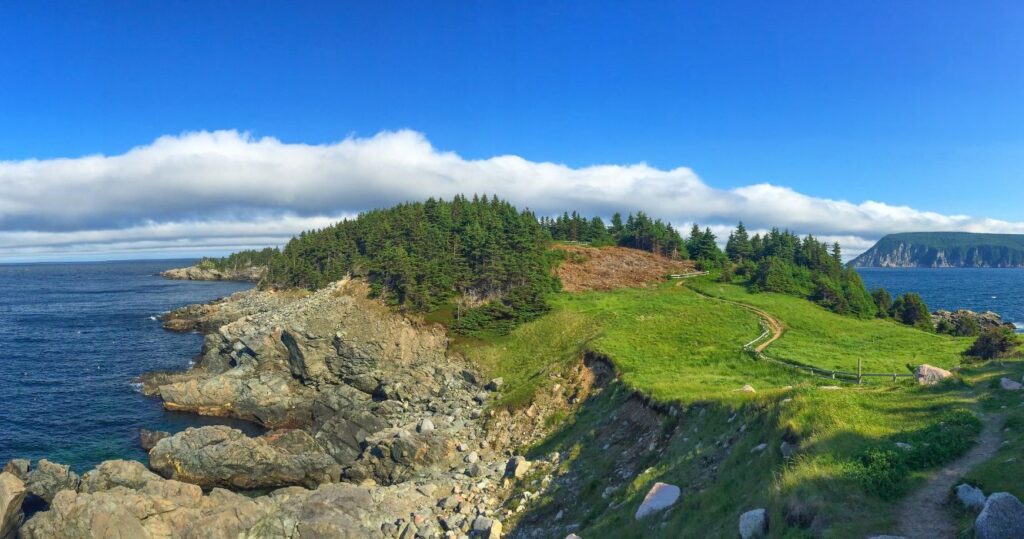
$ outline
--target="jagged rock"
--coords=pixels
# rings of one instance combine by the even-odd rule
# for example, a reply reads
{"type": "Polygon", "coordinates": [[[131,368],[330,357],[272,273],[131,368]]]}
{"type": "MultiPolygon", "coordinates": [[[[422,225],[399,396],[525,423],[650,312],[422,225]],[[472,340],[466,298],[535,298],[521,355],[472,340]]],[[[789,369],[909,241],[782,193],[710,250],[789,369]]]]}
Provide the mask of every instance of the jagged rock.
{"type": "Polygon", "coordinates": [[[761,443],[751,449],[751,453],[760,453],[766,450],[768,446],[767,443],[761,443]]]}
{"type": "Polygon", "coordinates": [[[501,522],[497,520],[483,516],[479,516],[473,521],[472,530],[476,536],[483,537],[490,539],[500,539],[502,528],[501,522]]]}
{"type": "Polygon", "coordinates": [[[434,431],[435,427],[433,423],[430,419],[423,419],[417,427],[417,431],[421,433],[434,431]]]}
{"type": "Polygon", "coordinates": [[[4,467],[3,472],[11,473],[23,481],[26,481],[31,467],[31,462],[26,459],[12,459],[4,467]]]}
{"type": "Polygon", "coordinates": [[[910,444],[902,442],[896,442],[894,445],[899,449],[900,449],[904,451],[909,451],[913,449],[913,446],[910,444]]]}
{"type": "Polygon", "coordinates": [[[790,458],[795,455],[798,450],[799,452],[799,446],[785,441],[780,444],[780,452],[784,458],[790,458]]]}
{"type": "Polygon", "coordinates": [[[374,403],[370,396],[346,385],[339,385],[318,393],[313,404],[313,431],[315,440],[341,465],[349,465],[362,453],[364,441],[370,436],[388,428],[388,418],[395,415],[385,405],[374,403]]]}
{"type": "Polygon", "coordinates": [[[0,539],[12,539],[15,535],[16,530],[20,527],[24,516],[22,506],[27,493],[25,484],[18,476],[8,472],[2,472],[0,476],[0,539]]]}
{"type": "Polygon", "coordinates": [[[955,488],[957,498],[963,505],[969,509],[976,510],[980,510],[985,506],[986,498],[982,490],[967,484],[961,484],[955,488]]]}
{"type": "Polygon", "coordinates": [[[136,490],[144,487],[149,481],[161,479],[160,477],[148,469],[138,461],[115,460],[113,461],[105,461],[95,468],[83,474],[78,492],[89,493],[109,490],[118,486],[136,490]]]}
{"type": "Polygon", "coordinates": [[[165,477],[188,482],[208,488],[216,486],[243,489],[269,488],[293,485],[311,486],[337,480],[340,475],[340,467],[307,432],[299,430],[274,431],[261,437],[251,438],[238,430],[223,426],[209,426],[198,428],[192,428],[159,442],[150,453],[150,467],[165,477]]]}
{"type": "Polygon", "coordinates": [[[925,364],[917,366],[914,373],[918,383],[921,385],[933,385],[938,383],[943,380],[952,376],[952,372],[940,368],[925,364]]]}
{"type": "Polygon", "coordinates": [[[932,313],[932,322],[935,327],[947,327],[952,328],[952,333],[962,336],[976,336],[978,331],[983,331],[994,328],[1005,327],[1015,328],[1012,323],[1004,322],[999,314],[989,311],[980,313],[966,309],[961,309],[956,311],[939,310],[932,313]]]}
{"type": "Polygon", "coordinates": [[[139,439],[140,447],[147,452],[151,450],[161,439],[171,436],[170,432],[162,431],[154,431],[146,429],[139,429],[139,439]]]}
{"type": "Polygon", "coordinates": [[[296,382],[289,374],[270,371],[260,371],[253,365],[237,367],[223,374],[211,375],[199,375],[161,386],[156,391],[163,400],[165,409],[176,411],[186,411],[202,415],[239,418],[256,422],[271,428],[285,428],[310,424],[312,415],[311,407],[316,391],[296,382]]]}
{"type": "Polygon", "coordinates": [[[517,479],[523,478],[530,470],[532,463],[521,456],[516,456],[509,460],[506,466],[505,475],[517,479]]]}
{"type": "Polygon", "coordinates": [[[635,514],[635,519],[640,520],[658,512],[663,511],[674,505],[679,499],[682,494],[678,486],[659,482],[654,484],[645,497],[635,514]]]}
{"type": "Polygon", "coordinates": [[[499,391],[504,384],[504,379],[500,377],[491,380],[486,386],[485,389],[492,391],[499,391]]]}
{"type": "Polygon", "coordinates": [[[1024,537],[1024,505],[1012,494],[1004,492],[993,494],[989,496],[981,512],[975,520],[975,536],[979,539],[1015,539],[1024,537]]]}
{"type": "Polygon", "coordinates": [[[344,472],[345,477],[356,482],[371,479],[388,485],[408,480],[418,471],[422,471],[432,468],[448,468],[455,463],[457,454],[454,441],[439,431],[415,433],[399,428],[387,429],[367,438],[364,445],[366,446],[359,458],[344,472]]]}
{"type": "Polygon", "coordinates": [[[71,470],[69,466],[54,463],[42,458],[29,473],[25,482],[28,492],[48,502],[52,500],[57,493],[64,490],[77,490],[80,480],[79,476],[71,470]]]}
{"type": "Polygon", "coordinates": [[[742,539],[752,539],[766,537],[769,523],[766,509],[760,508],[743,513],[739,520],[739,532],[742,539]]]}
{"type": "Polygon", "coordinates": [[[1024,386],[1019,382],[1004,377],[1000,379],[1000,385],[1002,389],[1010,391],[1017,391],[1021,390],[1024,386]]]}

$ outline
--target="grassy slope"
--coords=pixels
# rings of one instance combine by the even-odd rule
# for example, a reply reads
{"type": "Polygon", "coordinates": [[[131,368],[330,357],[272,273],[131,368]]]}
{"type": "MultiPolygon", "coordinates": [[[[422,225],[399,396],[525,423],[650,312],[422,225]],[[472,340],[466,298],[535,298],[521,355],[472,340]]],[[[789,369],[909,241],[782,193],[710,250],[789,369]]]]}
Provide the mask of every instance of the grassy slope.
{"type": "MultiPolygon", "coordinates": [[[[773,535],[801,536],[808,533],[842,537],[892,531],[896,503],[868,496],[848,472],[852,458],[870,447],[892,448],[903,434],[935,424],[939,413],[961,407],[977,408],[992,375],[1003,367],[965,371],[964,381],[925,389],[908,383],[845,387],[839,391],[821,390],[829,381],[751,360],[739,348],[760,333],[755,315],[739,307],[711,300],[672,284],[646,289],[555,296],[553,313],[492,342],[465,342],[458,345],[467,356],[480,362],[492,375],[506,378],[505,405],[523,404],[547,380],[546,373],[572,364],[585,349],[601,353],[614,360],[627,387],[664,401],[705,404],[711,414],[683,418],[686,428],[695,427],[692,436],[674,436],[662,455],[645,455],[651,468],[606,500],[601,482],[616,472],[616,455],[597,436],[599,424],[612,414],[628,390],[598,397],[535,452],[558,450],[574,455],[562,466],[586,468],[593,483],[569,494],[572,500],[550,498],[550,505],[566,511],[565,520],[582,523],[584,535],[623,537],[668,536],[732,536],[740,512],[755,507],[767,507],[773,517],[773,535]],[[687,491],[681,508],[667,514],[667,522],[635,524],[631,515],[654,480],[682,485],[687,491]],[[687,490],[702,473],[715,444],[731,436],[735,439],[713,482],[695,491],[687,490]],[[784,506],[804,505],[817,517],[811,530],[784,529],[784,506]],[[799,434],[802,450],[799,459],[786,463],[777,450],[787,427],[799,434]],[[725,419],[736,409],[749,425],[741,434],[725,419]],[[762,457],[751,458],[750,448],[764,441],[770,448],[762,457]],[[733,391],[748,382],[759,389],[754,396],[733,391]]],[[[953,367],[965,341],[932,335],[884,321],[839,317],[803,300],[770,294],[750,295],[741,288],[704,281],[691,284],[703,290],[758,306],[778,316],[787,326],[787,335],[770,349],[789,359],[831,368],[848,369],[860,355],[868,369],[905,372],[905,363],[926,362],[953,367]]],[[[1022,494],[994,471],[981,471],[986,480],[1022,494]]]]}
{"type": "Polygon", "coordinates": [[[970,345],[971,339],[925,333],[889,320],[870,319],[864,320],[839,316],[800,298],[772,293],[751,294],[743,286],[722,284],[706,277],[691,282],[690,286],[707,294],[759,307],[774,315],[784,323],[787,333],[769,348],[771,356],[827,369],[855,372],[858,358],[862,360],[864,372],[908,373],[907,365],[926,363],[948,369],[959,363],[960,353],[970,345]]]}

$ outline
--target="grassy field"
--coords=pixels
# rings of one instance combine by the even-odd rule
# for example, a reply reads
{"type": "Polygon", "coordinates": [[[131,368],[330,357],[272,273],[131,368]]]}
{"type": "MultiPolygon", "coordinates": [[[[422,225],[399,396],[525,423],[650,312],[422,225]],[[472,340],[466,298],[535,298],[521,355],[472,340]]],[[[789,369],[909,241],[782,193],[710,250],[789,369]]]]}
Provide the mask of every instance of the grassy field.
{"type": "MultiPolygon", "coordinates": [[[[688,288],[758,307],[781,319],[788,332],[768,350],[784,358],[821,367],[848,370],[862,357],[866,371],[907,372],[907,364],[925,363],[954,368],[969,340],[934,335],[880,320],[861,320],[834,315],[805,300],[772,294],[748,294],[742,287],[698,279],[681,286],[671,283],[645,288],[557,295],[552,298],[553,312],[502,337],[486,341],[462,340],[455,346],[493,376],[502,376],[507,383],[498,406],[521,406],[550,381],[549,373],[566,371],[587,351],[604,355],[618,367],[622,381],[589,401],[538,447],[529,448],[534,456],[557,450],[566,455],[562,473],[577,473],[583,483],[546,493],[526,515],[552,522],[560,511],[564,522],[578,524],[583,537],[642,537],[735,536],[738,516],[747,509],[766,507],[771,515],[773,537],[855,537],[894,531],[899,498],[920,484],[930,470],[957,455],[933,456],[909,467],[867,471],[866,454],[896,450],[896,442],[940,440],[949,413],[958,411],[1008,413],[1014,432],[1024,432],[1024,410],[1019,396],[1007,397],[991,387],[1005,373],[1022,374],[1019,362],[962,369],[958,378],[935,387],[920,387],[908,380],[829,389],[835,382],[750,358],[740,347],[761,333],[756,314],[739,306],[703,296],[688,288]],[[682,416],[663,419],[664,445],[654,452],[629,445],[641,432],[615,430],[614,422],[634,390],[658,401],[684,404],[682,416]],[[683,486],[684,499],[661,519],[637,523],[631,515],[655,480],[683,486]],[[800,449],[795,459],[784,460],[779,449],[783,439],[798,440],[800,449]],[[624,462],[633,462],[641,472],[621,480],[624,462]],[[746,383],[758,388],[755,394],[735,391],[746,383]],[[767,450],[753,455],[751,449],[764,442],[767,450]]],[[[1021,493],[1024,439],[1017,433],[996,459],[971,473],[986,488],[1021,493]]],[[[969,445],[972,434],[966,431],[959,441],[969,445]]]]}
{"type": "Polygon", "coordinates": [[[747,383],[761,390],[775,390],[808,377],[753,360],[741,347],[761,333],[758,317],[746,309],[705,298],[684,287],[667,284],[657,287],[558,295],[552,298],[553,312],[538,320],[519,327],[510,334],[487,342],[463,341],[455,347],[482,366],[490,376],[502,376],[510,389],[503,394],[503,404],[525,403],[536,388],[541,387],[551,369],[560,369],[578,359],[585,350],[611,358],[629,386],[661,401],[696,402],[707,401],[740,403],[750,401],[750,395],[736,391],[747,383]]]}
{"type": "Polygon", "coordinates": [[[959,364],[961,353],[969,347],[972,339],[927,333],[889,320],[871,319],[866,320],[837,315],[800,298],[772,293],[750,293],[742,286],[719,283],[710,278],[699,278],[688,281],[688,285],[705,294],[755,306],[769,312],[782,321],[786,328],[784,336],[767,350],[771,356],[827,369],[856,372],[857,360],[861,358],[864,372],[897,373],[908,373],[908,365],[914,366],[925,363],[949,369],[959,364]]]}

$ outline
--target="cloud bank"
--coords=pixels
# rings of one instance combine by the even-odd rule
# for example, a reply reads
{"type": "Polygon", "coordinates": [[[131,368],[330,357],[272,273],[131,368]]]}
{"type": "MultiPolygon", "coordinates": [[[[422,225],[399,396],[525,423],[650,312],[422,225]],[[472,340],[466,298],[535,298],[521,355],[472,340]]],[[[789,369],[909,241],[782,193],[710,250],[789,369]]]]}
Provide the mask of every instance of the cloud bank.
{"type": "Polygon", "coordinates": [[[642,210],[684,227],[693,222],[708,224],[721,233],[741,219],[754,231],[775,225],[841,242],[850,254],[865,249],[885,233],[907,231],[1024,232],[1024,223],[930,212],[875,201],[853,202],[812,197],[772,184],[756,184],[728,190],[712,188],[688,168],[662,170],[644,164],[573,167],[507,155],[473,161],[433,147],[423,134],[406,130],[320,145],[294,144],[233,131],[196,132],[164,137],[120,155],[0,162],[0,258],[64,255],[221,250],[280,244],[301,230],[320,227],[367,209],[413,200],[473,193],[497,194],[542,215],[578,210],[590,216],[642,210]]]}

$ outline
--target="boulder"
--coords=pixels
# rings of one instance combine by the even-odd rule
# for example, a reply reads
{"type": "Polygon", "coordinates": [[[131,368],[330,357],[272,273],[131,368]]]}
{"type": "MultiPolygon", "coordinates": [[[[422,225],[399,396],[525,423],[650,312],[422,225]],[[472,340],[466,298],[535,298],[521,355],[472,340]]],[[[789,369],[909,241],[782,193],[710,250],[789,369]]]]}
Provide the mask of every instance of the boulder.
{"type": "Polygon", "coordinates": [[[500,377],[491,380],[484,388],[490,391],[499,391],[504,384],[504,379],[500,377]]]}
{"type": "Polygon", "coordinates": [[[679,487],[674,485],[658,482],[653,485],[638,508],[635,514],[635,519],[640,520],[667,509],[674,505],[679,499],[681,495],[681,491],[679,487]]]}
{"type": "Polygon", "coordinates": [[[0,539],[12,539],[22,523],[24,516],[22,508],[27,492],[24,482],[14,474],[4,471],[0,476],[0,539]]]}
{"type": "Polygon", "coordinates": [[[502,525],[500,521],[480,515],[474,520],[472,526],[472,530],[475,536],[482,537],[489,539],[500,539],[502,529],[502,525]]]}
{"type": "Polygon", "coordinates": [[[952,376],[951,372],[937,367],[925,364],[917,366],[914,373],[918,383],[921,385],[933,385],[938,383],[943,380],[952,376]]]}
{"type": "Polygon", "coordinates": [[[340,467],[308,433],[300,430],[279,430],[254,439],[237,430],[224,426],[208,426],[199,428],[192,428],[160,441],[150,453],[150,467],[164,477],[196,484],[205,488],[218,487],[242,489],[272,488],[293,485],[313,486],[337,480],[340,475],[340,467]]]}
{"type": "Polygon", "coordinates": [[[739,520],[739,532],[742,539],[752,539],[765,537],[768,532],[768,515],[766,509],[760,508],[743,513],[739,520]]]}
{"type": "Polygon", "coordinates": [[[1019,391],[1024,387],[1021,383],[1005,377],[1000,379],[1000,385],[1002,389],[1010,391],[1019,391]]]}
{"type": "Polygon", "coordinates": [[[1024,536],[1024,505],[1012,494],[1003,492],[992,494],[987,500],[981,512],[975,520],[975,535],[977,539],[1018,539],[1024,536]]]}
{"type": "Polygon", "coordinates": [[[77,490],[80,482],[79,476],[70,470],[69,466],[49,462],[45,459],[41,459],[27,475],[26,486],[29,493],[43,499],[48,503],[52,501],[57,493],[64,490],[77,490]]]}
{"type": "Polygon", "coordinates": [[[140,446],[144,451],[149,452],[160,440],[171,436],[170,432],[162,431],[154,431],[146,429],[139,429],[139,442],[140,446]]]}
{"type": "Polygon", "coordinates": [[[160,480],[159,476],[148,469],[141,463],[137,461],[114,460],[103,462],[94,469],[83,474],[79,488],[79,492],[90,493],[109,490],[115,487],[123,487],[134,490],[139,490],[152,480],[160,480]]]}
{"type": "Polygon", "coordinates": [[[746,393],[756,393],[755,389],[752,385],[746,384],[736,391],[738,391],[746,393]]]}
{"type": "Polygon", "coordinates": [[[982,510],[985,504],[986,498],[982,490],[967,484],[961,484],[955,488],[957,498],[966,508],[973,510],[982,510]]]}
{"type": "Polygon", "coordinates": [[[796,454],[799,449],[799,445],[783,441],[780,445],[780,452],[784,458],[791,458],[796,454]]]}
{"type": "Polygon", "coordinates": [[[505,475],[508,477],[513,477],[516,479],[521,479],[528,473],[531,467],[532,463],[521,456],[516,456],[509,460],[506,466],[505,475]]]}

